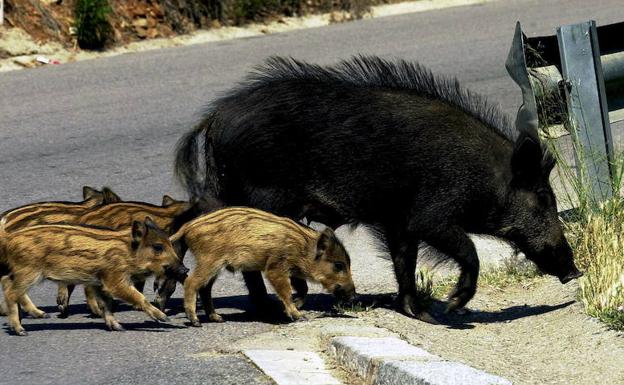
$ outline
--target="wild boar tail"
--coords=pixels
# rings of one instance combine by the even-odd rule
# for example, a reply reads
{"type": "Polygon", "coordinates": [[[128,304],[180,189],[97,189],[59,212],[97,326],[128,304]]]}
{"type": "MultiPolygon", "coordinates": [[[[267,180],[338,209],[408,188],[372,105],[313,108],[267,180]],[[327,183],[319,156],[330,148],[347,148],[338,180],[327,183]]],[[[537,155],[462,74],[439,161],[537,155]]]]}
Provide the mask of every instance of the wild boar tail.
{"type": "Polygon", "coordinates": [[[175,173],[177,178],[181,184],[187,191],[192,201],[206,196],[217,198],[220,191],[220,187],[216,162],[214,158],[211,134],[215,119],[214,114],[210,113],[199,125],[184,135],[178,143],[176,152],[175,167],[175,173]],[[200,159],[201,155],[199,150],[202,134],[205,138],[203,162],[200,159]]]}
{"type": "Polygon", "coordinates": [[[184,237],[187,227],[187,224],[185,224],[175,233],[169,237],[169,239],[172,244],[179,241],[180,240],[184,237]]]}
{"type": "Polygon", "coordinates": [[[0,220],[0,275],[5,275],[3,274],[8,268],[8,261],[6,255],[6,236],[7,234],[5,228],[7,219],[3,216],[0,220]]]}

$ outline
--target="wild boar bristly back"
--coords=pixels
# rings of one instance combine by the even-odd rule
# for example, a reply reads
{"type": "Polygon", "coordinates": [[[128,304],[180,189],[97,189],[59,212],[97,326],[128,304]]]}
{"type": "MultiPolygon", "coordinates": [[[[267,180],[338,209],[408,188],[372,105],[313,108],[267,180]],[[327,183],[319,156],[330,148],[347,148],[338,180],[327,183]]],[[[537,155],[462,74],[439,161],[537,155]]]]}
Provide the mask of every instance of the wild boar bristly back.
{"type": "MultiPolygon", "coordinates": [[[[403,91],[445,102],[454,107],[475,118],[494,132],[513,142],[513,127],[507,116],[495,105],[488,103],[485,98],[462,87],[455,78],[434,75],[431,71],[420,64],[403,60],[388,60],[373,56],[364,56],[360,55],[340,62],[333,66],[321,66],[300,61],[292,58],[270,57],[241,83],[227,94],[210,104],[202,121],[180,139],[177,146],[175,162],[175,173],[180,183],[187,191],[192,201],[202,197],[220,198],[228,173],[222,164],[218,164],[214,152],[213,139],[217,136],[230,135],[224,127],[237,125],[234,121],[221,121],[224,116],[231,120],[234,111],[232,106],[237,104],[240,99],[259,90],[267,89],[287,83],[299,83],[308,85],[316,83],[332,87],[338,90],[345,87],[372,88],[379,88],[403,91]]],[[[245,109],[244,101],[238,108],[245,109]]]]}

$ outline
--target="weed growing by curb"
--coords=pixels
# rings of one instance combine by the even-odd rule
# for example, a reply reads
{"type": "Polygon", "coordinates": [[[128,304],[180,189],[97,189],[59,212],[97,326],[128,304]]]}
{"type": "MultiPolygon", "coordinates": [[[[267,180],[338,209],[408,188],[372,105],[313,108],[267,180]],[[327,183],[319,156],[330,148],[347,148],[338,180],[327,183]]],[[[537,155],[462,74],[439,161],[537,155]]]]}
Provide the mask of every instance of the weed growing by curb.
{"type": "Polygon", "coordinates": [[[84,49],[95,50],[99,50],[103,49],[112,36],[112,28],[109,22],[108,17],[112,10],[107,0],[77,0],[75,4],[75,25],[78,45],[84,49]]]}
{"type": "Polygon", "coordinates": [[[578,160],[576,170],[567,164],[556,140],[546,140],[558,163],[558,173],[563,183],[565,199],[570,206],[575,208],[564,222],[566,234],[573,250],[577,266],[585,273],[579,281],[580,290],[579,298],[588,314],[602,321],[613,329],[624,330],[624,198],[621,193],[624,173],[624,153],[615,154],[611,164],[613,197],[603,203],[591,195],[591,188],[586,182],[583,160],[599,160],[595,154],[589,154],[572,135],[572,144],[578,160]]]}

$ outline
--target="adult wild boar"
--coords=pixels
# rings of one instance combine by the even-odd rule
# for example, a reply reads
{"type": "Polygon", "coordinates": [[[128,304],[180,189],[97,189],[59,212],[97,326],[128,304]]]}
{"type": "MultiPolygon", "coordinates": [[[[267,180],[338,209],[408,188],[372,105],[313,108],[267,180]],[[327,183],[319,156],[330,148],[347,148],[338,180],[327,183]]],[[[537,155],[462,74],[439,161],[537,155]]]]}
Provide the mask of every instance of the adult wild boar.
{"type": "MultiPolygon", "coordinates": [[[[286,58],[272,57],[242,84],[213,103],[201,123],[180,141],[176,162],[176,173],[191,196],[217,198],[227,205],[251,206],[292,218],[313,217],[334,227],[344,223],[362,223],[372,228],[391,253],[399,289],[399,308],[411,316],[426,316],[415,302],[415,267],[419,242],[424,241],[455,261],[461,270],[458,283],[450,295],[447,311],[463,307],[475,294],[479,268],[477,252],[467,233],[478,233],[499,236],[513,243],[544,272],[557,276],[563,284],[580,276],[558,217],[556,201],[548,179],[555,160],[534,136],[522,132],[514,141],[510,122],[498,108],[487,103],[485,99],[462,88],[456,80],[434,75],[420,64],[359,56],[330,67],[324,67],[286,58]],[[199,161],[198,146],[202,136],[205,140],[205,160],[199,161]]],[[[259,286],[258,277],[246,276],[247,285],[259,286]]]]}

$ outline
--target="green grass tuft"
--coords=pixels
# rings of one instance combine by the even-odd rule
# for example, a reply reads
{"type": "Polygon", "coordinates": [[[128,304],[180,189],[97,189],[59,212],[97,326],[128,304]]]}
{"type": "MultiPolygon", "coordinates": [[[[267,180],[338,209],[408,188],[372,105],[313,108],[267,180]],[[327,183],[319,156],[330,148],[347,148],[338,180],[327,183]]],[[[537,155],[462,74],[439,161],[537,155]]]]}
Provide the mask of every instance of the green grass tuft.
{"type": "Polygon", "coordinates": [[[102,50],[112,37],[112,28],[109,22],[108,17],[112,10],[107,0],[76,0],[75,7],[75,25],[78,45],[83,49],[96,50],[102,50]]]}

